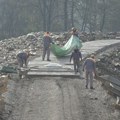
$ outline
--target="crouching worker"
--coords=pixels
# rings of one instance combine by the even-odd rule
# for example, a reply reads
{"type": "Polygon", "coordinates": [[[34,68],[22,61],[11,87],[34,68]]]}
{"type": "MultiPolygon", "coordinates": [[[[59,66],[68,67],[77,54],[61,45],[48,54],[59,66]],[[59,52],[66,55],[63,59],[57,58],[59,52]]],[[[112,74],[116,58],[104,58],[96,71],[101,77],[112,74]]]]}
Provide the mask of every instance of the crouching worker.
{"type": "Polygon", "coordinates": [[[75,48],[73,53],[71,54],[70,61],[71,63],[71,59],[73,59],[74,69],[75,74],[77,74],[77,72],[80,72],[80,62],[82,59],[82,55],[78,48],[75,48]]]}
{"type": "Polygon", "coordinates": [[[17,54],[17,59],[19,67],[24,67],[25,64],[25,67],[27,67],[28,59],[30,55],[30,52],[27,50],[23,50],[25,51],[21,51],[21,52],[17,54]]]}

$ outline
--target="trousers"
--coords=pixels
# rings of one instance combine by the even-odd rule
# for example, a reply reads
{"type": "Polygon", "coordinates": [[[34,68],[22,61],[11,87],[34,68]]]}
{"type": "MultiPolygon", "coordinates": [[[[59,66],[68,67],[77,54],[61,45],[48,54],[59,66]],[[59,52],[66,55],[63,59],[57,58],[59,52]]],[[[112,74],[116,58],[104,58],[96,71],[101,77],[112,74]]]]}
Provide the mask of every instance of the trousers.
{"type": "Polygon", "coordinates": [[[89,83],[91,88],[92,86],[93,88],[93,79],[94,75],[93,77],[93,71],[89,70],[86,70],[85,77],[86,75],[86,85],[87,87],[89,83]]]}
{"type": "Polygon", "coordinates": [[[47,60],[51,59],[50,58],[50,48],[48,47],[44,47],[43,50],[43,54],[42,58],[44,61],[46,54],[47,56],[47,60]]]}
{"type": "Polygon", "coordinates": [[[25,58],[17,57],[18,62],[19,66],[19,67],[23,67],[24,63],[27,68],[27,58],[25,58]]]}
{"type": "Polygon", "coordinates": [[[73,61],[74,65],[74,69],[75,73],[80,72],[80,61],[74,61],[76,60],[73,61]]]}

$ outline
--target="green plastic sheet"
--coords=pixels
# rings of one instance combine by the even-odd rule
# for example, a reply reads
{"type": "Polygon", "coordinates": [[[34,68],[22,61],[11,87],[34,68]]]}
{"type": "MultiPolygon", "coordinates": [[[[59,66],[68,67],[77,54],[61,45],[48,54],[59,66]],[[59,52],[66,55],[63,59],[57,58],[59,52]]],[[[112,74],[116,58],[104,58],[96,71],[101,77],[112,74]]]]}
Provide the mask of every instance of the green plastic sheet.
{"type": "Polygon", "coordinates": [[[11,66],[4,66],[0,68],[0,72],[3,73],[17,73],[17,69],[11,66]]]}
{"type": "Polygon", "coordinates": [[[59,45],[53,44],[51,46],[51,50],[54,55],[58,57],[63,57],[68,55],[69,54],[76,48],[80,49],[82,46],[82,41],[79,39],[80,38],[74,35],[73,34],[66,44],[62,47],[58,46],[59,45]]]}

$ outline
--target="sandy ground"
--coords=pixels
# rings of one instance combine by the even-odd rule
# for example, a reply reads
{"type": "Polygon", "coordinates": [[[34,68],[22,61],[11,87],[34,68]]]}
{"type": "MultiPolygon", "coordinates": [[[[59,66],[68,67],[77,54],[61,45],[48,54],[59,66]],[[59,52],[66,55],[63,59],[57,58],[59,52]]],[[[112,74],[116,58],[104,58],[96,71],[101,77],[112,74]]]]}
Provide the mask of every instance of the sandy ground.
{"type": "Polygon", "coordinates": [[[120,111],[115,109],[113,105],[111,104],[115,103],[115,98],[113,98],[109,95],[107,93],[101,86],[101,82],[94,80],[94,84],[95,90],[85,89],[85,79],[74,79],[70,78],[52,77],[43,77],[39,78],[35,77],[37,78],[23,79],[15,81],[15,90],[14,88],[15,94],[15,100],[13,110],[8,119],[9,120],[116,120],[120,119],[120,111]]]}

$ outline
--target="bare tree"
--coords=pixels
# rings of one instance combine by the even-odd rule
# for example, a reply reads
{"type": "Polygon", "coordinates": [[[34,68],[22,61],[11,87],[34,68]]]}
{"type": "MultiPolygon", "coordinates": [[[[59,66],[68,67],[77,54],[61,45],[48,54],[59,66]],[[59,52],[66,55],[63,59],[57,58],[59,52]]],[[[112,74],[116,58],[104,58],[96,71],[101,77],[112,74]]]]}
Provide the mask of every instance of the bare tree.
{"type": "Polygon", "coordinates": [[[55,2],[55,0],[38,0],[40,11],[42,15],[43,26],[43,30],[46,31],[50,31],[51,29],[52,19],[54,12],[54,10],[55,6],[54,8],[55,2]]]}
{"type": "Polygon", "coordinates": [[[71,3],[72,3],[71,8],[71,27],[74,27],[74,10],[75,4],[74,0],[72,0],[71,3]]]}
{"type": "Polygon", "coordinates": [[[102,11],[102,16],[101,19],[102,17],[101,21],[100,30],[102,32],[104,27],[106,15],[107,6],[106,5],[106,0],[102,0],[102,8],[103,6],[102,11]]]}
{"type": "Polygon", "coordinates": [[[68,27],[68,0],[64,0],[64,30],[66,31],[68,27]]]}

